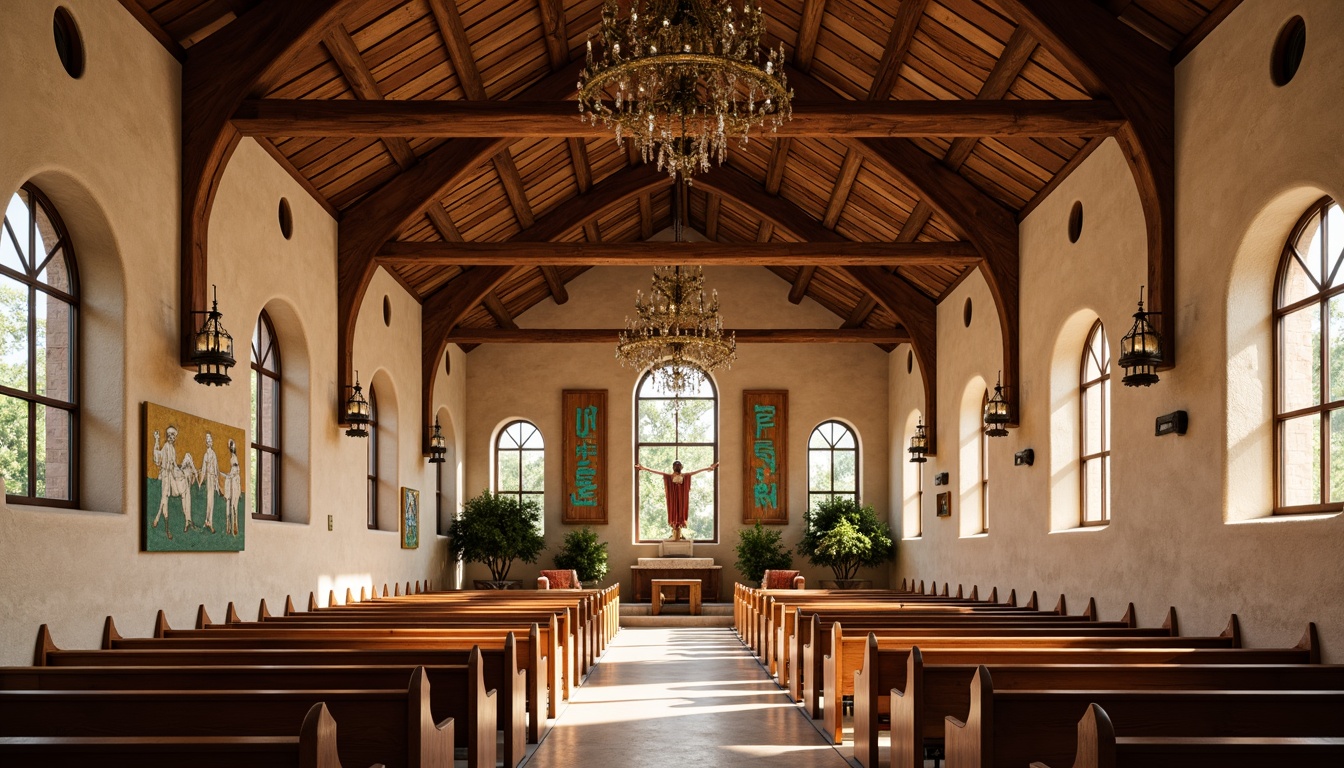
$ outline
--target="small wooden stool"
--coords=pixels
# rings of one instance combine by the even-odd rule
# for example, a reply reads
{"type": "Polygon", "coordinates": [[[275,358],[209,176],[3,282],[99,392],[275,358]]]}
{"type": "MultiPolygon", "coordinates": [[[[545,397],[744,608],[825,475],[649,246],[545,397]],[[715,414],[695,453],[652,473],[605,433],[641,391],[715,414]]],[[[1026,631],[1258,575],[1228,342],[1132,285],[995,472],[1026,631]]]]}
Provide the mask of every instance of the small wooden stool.
{"type": "Polygon", "coordinates": [[[680,587],[687,587],[689,591],[690,615],[701,615],[701,579],[652,579],[651,584],[651,615],[660,615],[663,599],[662,588],[666,586],[675,588],[680,587]]]}

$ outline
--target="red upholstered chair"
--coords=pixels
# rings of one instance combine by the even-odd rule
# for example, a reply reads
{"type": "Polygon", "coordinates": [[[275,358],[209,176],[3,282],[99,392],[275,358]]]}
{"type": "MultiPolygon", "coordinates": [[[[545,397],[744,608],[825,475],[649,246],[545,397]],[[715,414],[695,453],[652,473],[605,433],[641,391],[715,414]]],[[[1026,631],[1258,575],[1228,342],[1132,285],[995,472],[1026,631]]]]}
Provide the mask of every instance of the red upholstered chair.
{"type": "Polygon", "coordinates": [[[762,589],[805,589],[805,578],[796,570],[765,570],[762,580],[762,589]]]}
{"type": "Polygon", "coordinates": [[[537,580],[537,589],[541,590],[556,589],[581,589],[581,583],[576,570],[543,570],[537,580]]]}

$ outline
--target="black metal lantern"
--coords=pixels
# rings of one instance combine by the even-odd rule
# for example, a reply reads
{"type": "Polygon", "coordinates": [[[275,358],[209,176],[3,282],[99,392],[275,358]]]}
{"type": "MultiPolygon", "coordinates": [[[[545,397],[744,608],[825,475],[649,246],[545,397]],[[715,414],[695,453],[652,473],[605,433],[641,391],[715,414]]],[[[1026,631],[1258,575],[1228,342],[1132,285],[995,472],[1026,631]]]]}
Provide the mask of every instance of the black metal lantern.
{"type": "Polygon", "coordinates": [[[195,335],[189,362],[197,366],[197,372],[193,379],[199,383],[212,386],[228,385],[231,381],[228,371],[235,363],[232,336],[223,328],[217,302],[217,288],[212,286],[215,292],[211,311],[194,311],[193,314],[204,314],[206,318],[200,329],[195,335]]]}
{"type": "Polygon", "coordinates": [[[1137,311],[1134,315],[1134,324],[1128,333],[1122,338],[1118,363],[1126,371],[1121,383],[1127,386],[1150,386],[1160,380],[1155,370],[1163,362],[1162,339],[1160,334],[1148,321],[1149,315],[1160,314],[1159,312],[1145,312],[1143,300],[1143,287],[1141,286],[1140,298],[1137,311]]]}
{"type": "Polygon", "coordinates": [[[921,419],[917,425],[915,434],[912,437],[908,451],[911,455],[909,461],[912,463],[925,463],[927,460],[927,436],[926,431],[921,419]]]}
{"type": "Polygon", "coordinates": [[[356,380],[351,393],[345,404],[344,419],[350,426],[344,433],[352,437],[367,437],[369,433],[368,426],[371,420],[371,408],[369,403],[362,394],[362,389],[359,383],[358,372],[355,371],[356,380]]]}
{"type": "Polygon", "coordinates": [[[438,418],[436,417],[430,439],[430,454],[429,463],[438,464],[445,463],[446,449],[445,439],[441,432],[441,429],[438,418]]]}
{"type": "Polygon", "coordinates": [[[983,420],[985,427],[985,435],[991,437],[1001,437],[1009,435],[1006,426],[1010,421],[1008,403],[1004,400],[1000,373],[994,389],[994,393],[985,404],[983,412],[983,420]]]}

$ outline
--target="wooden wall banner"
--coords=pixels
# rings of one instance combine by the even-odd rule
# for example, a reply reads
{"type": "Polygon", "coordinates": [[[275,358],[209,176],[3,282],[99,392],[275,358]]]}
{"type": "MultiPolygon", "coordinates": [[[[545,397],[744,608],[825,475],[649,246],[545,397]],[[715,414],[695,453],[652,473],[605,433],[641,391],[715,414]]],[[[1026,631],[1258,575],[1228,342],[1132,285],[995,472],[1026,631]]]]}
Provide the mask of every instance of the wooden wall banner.
{"type": "Polygon", "coordinates": [[[562,524],[607,524],[607,390],[564,390],[562,395],[563,433],[562,441],[564,488],[562,524]]]}
{"type": "Polygon", "coordinates": [[[743,394],[743,424],[744,464],[743,481],[744,497],[743,506],[743,523],[788,524],[787,463],[788,390],[745,390],[743,394]]]}

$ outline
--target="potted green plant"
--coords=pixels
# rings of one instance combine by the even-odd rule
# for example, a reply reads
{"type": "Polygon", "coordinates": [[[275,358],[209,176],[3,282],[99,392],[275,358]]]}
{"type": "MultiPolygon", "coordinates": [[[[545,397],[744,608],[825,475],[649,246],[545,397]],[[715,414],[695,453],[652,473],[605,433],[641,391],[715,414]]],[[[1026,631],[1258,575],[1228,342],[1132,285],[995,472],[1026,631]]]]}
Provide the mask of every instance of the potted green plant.
{"type": "Polygon", "coordinates": [[[581,582],[598,582],[608,574],[608,556],[607,543],[600,540],[597,534],[591,527],[586,526],[581,529],[573,530],[566,534],[561,550],[555,555],[554,562],[556,568],[575,570],[581,582]]]}
{"type": "Polygon", "coordinates": [[[534,500],[521,501],[515,496],[485,492],[465,502],[460,515],[452,521],[448,534],[450,555],[466,562],[484,563],[491,573],[491,582],[477,581],[478,588],[505,589],[512,585],[506,581],[514,559],[534,564],[545,547],[544,538],[538,530],[541,518],[540,508],[534,500]]]}
{"type": "Polygon", "coordinates": [[[752,528],[739,529],[739,541],[735,549],[738,559],[734,565],[747,580],[758,584],[762,581],[765,571],[779,569],[791,569],[793,560],[792,551],[785,549],[782,544],[782,535],[780,531],[766,528],[758,520],[752,528]]]}
{"type": "MultiPolygon", "coordinates": [[[[855,588],[861,586],[863,581],[855,578],[860,568],[879,566],[895,559],[895,549],[891,531],[888,525],[879,519],[873,508],[848,497],[833,497],[820,503],[805,513],[805,532],[798,546],[799,553],[806,557],[813,565],[830,567],[835,577],[833,588],[855,588]]],[[[826,588],[828,580],[822,580],[822,586],[826,588]]]]}

